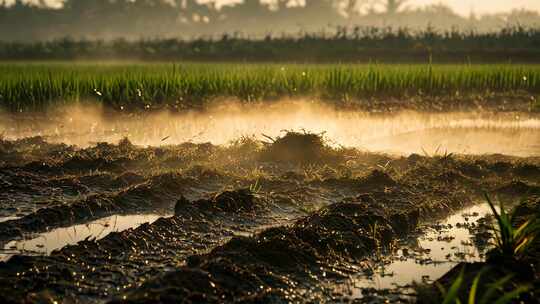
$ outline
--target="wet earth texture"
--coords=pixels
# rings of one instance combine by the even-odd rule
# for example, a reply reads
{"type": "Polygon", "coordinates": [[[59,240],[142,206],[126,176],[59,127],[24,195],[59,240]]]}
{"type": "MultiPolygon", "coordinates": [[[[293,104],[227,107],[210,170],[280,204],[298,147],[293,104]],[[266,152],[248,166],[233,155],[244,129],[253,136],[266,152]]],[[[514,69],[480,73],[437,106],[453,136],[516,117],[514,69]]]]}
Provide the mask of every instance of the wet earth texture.
{"type": "Polygon", "coordinates": [[[413,281],[430,282],[437,279],[459,262],[482,261],[490,243],[486,224],[489,213],[482,198],[484,192],[510,200],[526,195],[540,195],[540,158],[497,155],[462,155],[443,152],[426,155],[395,156],[327,145],[319,135],[308,133],[288,133],[269,142],[244,137],[227,145],[185,143],[158,147],[133,145],[127,138],[115,143],[97,143],[85,148],[46,141],[42,136],[0,141],[0,297],[3,303],[290,303],[368,303],[405,302],[414,300],[413,281]]]}

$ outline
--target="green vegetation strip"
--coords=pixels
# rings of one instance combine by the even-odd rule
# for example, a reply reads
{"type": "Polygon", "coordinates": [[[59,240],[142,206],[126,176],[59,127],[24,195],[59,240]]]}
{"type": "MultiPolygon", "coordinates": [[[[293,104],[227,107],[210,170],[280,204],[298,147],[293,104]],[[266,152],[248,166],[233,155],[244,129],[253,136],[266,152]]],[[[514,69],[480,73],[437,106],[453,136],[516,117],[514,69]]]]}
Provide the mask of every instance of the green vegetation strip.
{"type": "Polygon", "coordinates": [[[540,65],[382,65],[376,64],[354,65],[250,64],[138,63],[7,63],[0,64],[0,107],[14,112],[72,103],[76,101],[93,101],[117,108],[160,107],[167,105],[177,108],[182,108],[202,105],[207,101],[222,97],[231,97],[247,102],[292,97],[310,97],[338,101],[359,101],[367,97],[452,96],[458,97],[467,94],[481,94],[495,92],[526,92],[532,94],[540,93],[540,65]]]}

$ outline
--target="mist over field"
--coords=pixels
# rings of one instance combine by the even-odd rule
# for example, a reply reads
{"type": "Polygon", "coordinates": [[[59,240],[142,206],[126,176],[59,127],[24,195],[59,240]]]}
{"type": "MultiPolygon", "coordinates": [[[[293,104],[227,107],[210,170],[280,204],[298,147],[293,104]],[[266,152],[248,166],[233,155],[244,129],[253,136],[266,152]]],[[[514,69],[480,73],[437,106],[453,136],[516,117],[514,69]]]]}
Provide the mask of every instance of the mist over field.
{"type": "Polygon", "coordinates": [[[290,0],[203,1],[187,0],[121,0],[117,1],[103,0],[96,1],[70,0],[59,2],[41,0],[32,2],[18,1],[0,1],[0,41],[20,41],[43,40],[65,37],[95,39],[130,39],[175,37],[173,38],[220,37],[225,33],[262,38],[267,35],[296,34],[303,32],[335,32],[337,27],[387,27],[420,30],[426,29],[474,31],[482,32],[499,30],[504,27],[514,26],[535,27],[540,24],[540,4],[536,1],[475,1],[448,1],[388,0],[381,1],[369,0],[306,0],[302,1],[290,0]]]}

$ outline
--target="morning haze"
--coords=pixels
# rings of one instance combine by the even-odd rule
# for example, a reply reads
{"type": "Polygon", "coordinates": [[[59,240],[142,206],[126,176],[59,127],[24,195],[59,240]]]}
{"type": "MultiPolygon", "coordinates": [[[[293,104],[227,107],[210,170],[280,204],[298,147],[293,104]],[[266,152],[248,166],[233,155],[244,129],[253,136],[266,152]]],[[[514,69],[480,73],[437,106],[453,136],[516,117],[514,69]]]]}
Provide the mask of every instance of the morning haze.
{"type": "Polygon", "coordinates": [[[244,1],[142,0],[97,1],[67,0],[63,3],[41,0],[32,2],[18,1],[2,1],[3,5],[0,9],[0,41],[24,41],[47,40],[65,37],[95,39],[107,39],[167,38],[219,37],[225,33],[234,33],[256,37],[263,37],[268,34],[277,35],[304,32],[335,32],[337,27],[349,27],[408,28],[414,30],[433,28],[440,30],[457,29],[463,31],[485,32],[518,25],[531,28],[540,24],[540,2],[530,0],[519,0],[509,3],[503,0],[481,1],[454,0],[441,2],[422,0],[341,0],[337,1],[321,0],[248,0],[244,1]]]}

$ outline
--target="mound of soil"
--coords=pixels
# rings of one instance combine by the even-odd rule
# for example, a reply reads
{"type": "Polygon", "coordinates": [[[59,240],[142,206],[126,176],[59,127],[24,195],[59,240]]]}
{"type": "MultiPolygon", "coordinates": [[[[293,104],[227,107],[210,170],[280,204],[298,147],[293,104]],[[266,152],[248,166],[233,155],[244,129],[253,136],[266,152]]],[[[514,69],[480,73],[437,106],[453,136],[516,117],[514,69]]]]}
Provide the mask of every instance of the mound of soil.
{"type": "MultiPolygon", "coordinates": [[[[11,303],[49,303],[41,297],[45,285],[46,292],[56,299],[60,298],[75,302],[87,297],[101,300],[92,302],[105,302],[115,290],[119,292],[118,286],[130,286],[151,278],[184,263],[187,257],[206,252],[228,240],[236,232],[252,232],[260,226],[274,223],[271,219],[264,217],[262,211],[257,218],[254,213],[219,211],[221,207],[208,212],[208,206],[204,206],[207,201],[201,200],[191,203],[184,199],[184,203],[193,205],[191,214],[182,213],[171,217],[163,217],[150,224],[146,223],[134,229],[111,233],[100,240],[88,239],[53,252],[50,256],[15,256],[6,262],[0,262],[0,293],[4,302],[11,303]],[[31,299],[26,295],[34,295],[31,299]]],[[[256,203],[252,195],[245,190],[223,192],[211,200],[213,204],[229,204],[231,198],[238,200],[235,204],[240,205],[236,210],[242,210],[243,206],[249,206],[256,203]]],[[[194,280],[197,284],[193,288],[202,287],[194,280]]],[[[234,207],[226,205],[233,211],[234,207]]]]}
{"type": "MultiPolygon", "coordinates": [[[[408,237],[418,222],[446,214],[476,199],[475,195],[506,185],[518,176],[528,186],[540,185],[535,173],[540,167],[537,158],[520,159],[502,156],[467,156],[451,155],[443,157],[412,156],[405,158],[327,147],[321,135],[290,133],[261,148],[255,141],[240,142],[229,147],[190,143],[174,146],[141,148],[124,141],[118,144],[100,144],[84,149],[61,148],[36,140],[8,142],[8,155],[0,155],[0,162],[8,160],[10,167],[0,171],[0,204],[1,216],[13,216],[12,207],[29,206],[29,211],[21,218],[0,224],[0,239],[11,233],[37,232],[77,222],[85,222],[107,215],[176,209],[176,215],[107,236],[99,240],[89,239],[54,252],[49,256],[16,257],[0,266],[0,297],[17,302],[40,302],[40,295],[82,303],[105,302],[125,295],[128,302],[177,302],[188,299],[194,302],[287,302],[316,303],[328,301],[333,295],[327,284],[335,284],[352,273],[357,274],[380,248],[389,247],[397,238],[408,237]],[[58,202],[45,205],[38,205],[40,199],[53,200],[53,196],[58,202]],[[245,188],[251,185],[260,188],[256,196],[245,188]],[[221,189],[241,189],[212,195],[221,189]],[[38,199],[31,192],[44,192],[38,199]]],[[[519,198],[527,188],[518,186],[510,193],[519,198]]]]}
{"type": "Polygon", "coordinates": [[[300,286],[325,277],[343,277],[342,273],[334,267],[341,262],[354,260],[359,261],[379,248],[387,246],[396,238],[416,228],[418,220],[418,211],[407,212],[396,212],[377,209],[360,201],[333,204],[309,216],[298,221],[291,227],[284,226],[268,229],[253,237],[236,237],[224,245],[216,248],[206,255],[194,256],[188,260],[188,265],[145,284],[126,295],[126,300],[118,300],[122,303],[134,303],[175,302],[187,299],[195,299],[208,303],[215,303],[236,301],[249,302],[278,302],[302,299],[300,286]],[[186,283],[186,278],[199,283],[186,283]]]}
{"type": "Polygon", "coordinates": [[[519,180],[515,180],[511,182],[497,188],[494,192],[500,195],[511,197],[517,197],[521,196],[524,197],[528,197],[534,195],[540,195],[540,186],[531,185],[519,180]]]}
{"type": "Polygon", "coordinates": [[[182,196],[177,202],[175,206],[175,215],[198,214],[203,212],[212,214],[218,212],[252,212],[256,210],[255,197],[249,189],[238,189],[240,190],[222,192],[211,199],[203,199],[191,202],[182,196]]]}
{"type": "Polygon", "coordinates": [[[300,133],[301,132],[288,131],[284,136],[278,137],[270,144],[265,147],[260,154],[261,161],[292,163],[298,164],[323,163],[336,163],[342,159],[336,151],[327,145],[322,135],[308,132],[300,133]]]}

